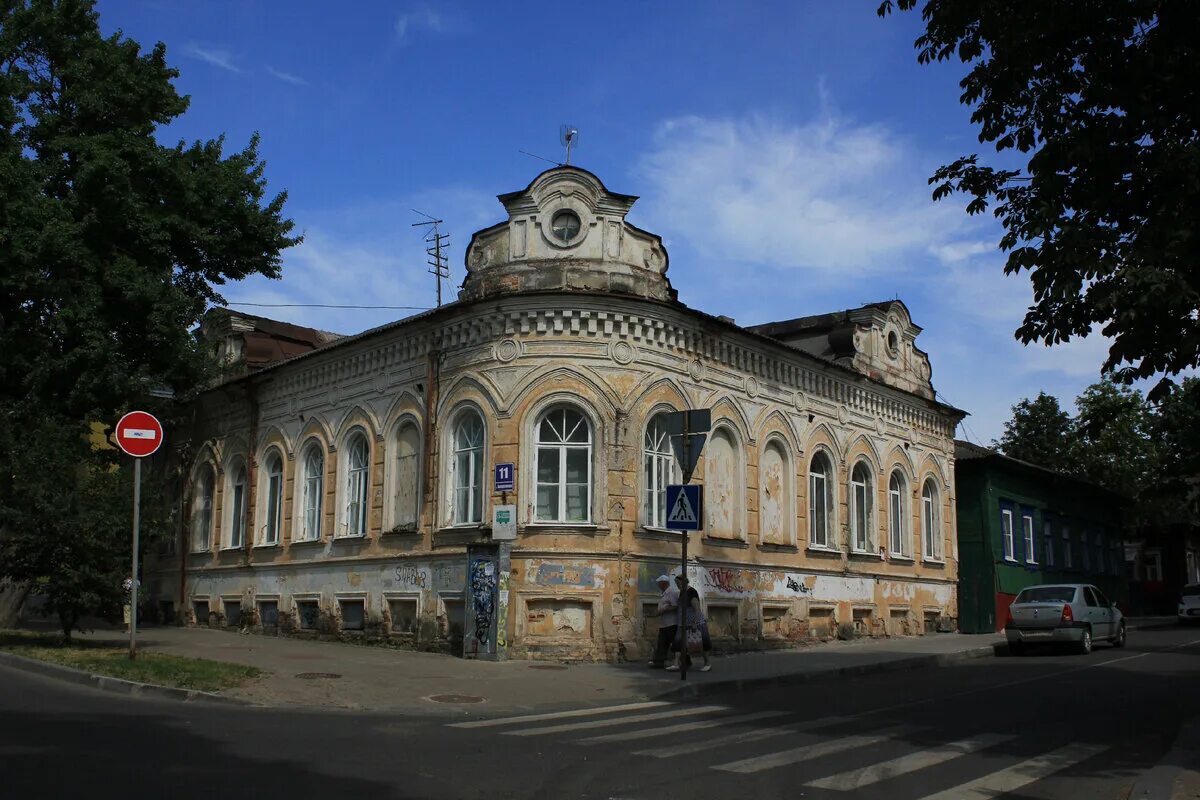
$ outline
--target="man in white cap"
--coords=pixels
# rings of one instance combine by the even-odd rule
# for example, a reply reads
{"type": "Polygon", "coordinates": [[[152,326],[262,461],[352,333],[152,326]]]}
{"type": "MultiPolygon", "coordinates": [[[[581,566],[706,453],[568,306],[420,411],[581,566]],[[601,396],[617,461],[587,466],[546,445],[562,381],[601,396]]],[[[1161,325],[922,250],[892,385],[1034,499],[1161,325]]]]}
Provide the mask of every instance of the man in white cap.
{"type": "Polygon", "coordinates": [[[673,585],[669,575],[662,574],[655,580],[662,594],[657,607],[659,618],[659,624],[658,635],[653,655],[649,663],[650,668],[663,668],[670,651],[671,646],[675,639],[677,630],[677,611],[679,599],[679,590],[673,585]]]}

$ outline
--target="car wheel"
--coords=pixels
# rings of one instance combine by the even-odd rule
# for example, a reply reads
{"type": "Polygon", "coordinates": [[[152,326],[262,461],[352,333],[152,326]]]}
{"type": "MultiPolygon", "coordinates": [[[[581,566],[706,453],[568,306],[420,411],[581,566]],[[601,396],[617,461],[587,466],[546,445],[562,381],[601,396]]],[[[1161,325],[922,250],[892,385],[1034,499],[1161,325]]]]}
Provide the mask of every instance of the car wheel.
{"type": "Polygon", "coordinates": [[[1086,655],[1090,654],[1092,650],[1092,638],[1090,628],[1083,628],[1080,639],[1077,645],[1077,651],[1079,654],[1086,655]]]}
{"type": "Polygon", "coordinates": [[[1126,626],[1124,622],[1121,622],[1118,629],[1118,632],[1112,641],[1113,646],[1119,648],[1124,646],[1126,642],[1126,626]]]}

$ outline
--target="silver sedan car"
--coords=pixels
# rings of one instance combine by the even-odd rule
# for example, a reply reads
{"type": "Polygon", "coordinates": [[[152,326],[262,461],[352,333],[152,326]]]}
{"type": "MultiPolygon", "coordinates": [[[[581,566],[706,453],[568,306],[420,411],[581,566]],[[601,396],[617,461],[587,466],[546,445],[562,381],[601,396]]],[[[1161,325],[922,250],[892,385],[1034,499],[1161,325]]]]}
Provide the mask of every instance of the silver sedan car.
{"type": "Polygon", "coordinates": [[[1126,640],[1126,625],[1120,610],[1095,586],[1084,584],[1050,584],[1028,587],[1019,593],[1009,608],[1006,621],[1005,632],[1010,652],[1017,655],[1030,643],[1058,643],[1071,645],[1082,654],[1090,654],[1094,641],[1101,640],[1110,642],[1116,647],[1122,647],[1126,640]]]}

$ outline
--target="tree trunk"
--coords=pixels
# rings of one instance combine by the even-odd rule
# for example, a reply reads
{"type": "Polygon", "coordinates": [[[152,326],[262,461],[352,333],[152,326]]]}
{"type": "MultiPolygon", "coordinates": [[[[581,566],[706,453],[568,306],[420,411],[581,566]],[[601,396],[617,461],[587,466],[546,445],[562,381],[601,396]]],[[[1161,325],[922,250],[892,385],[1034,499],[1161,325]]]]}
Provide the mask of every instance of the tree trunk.
{"type": "Polygon", "coordinates": [[[0,579],[0,629],[13,628],[17,625],[25,601],[30,591],[31,585],[27,582],[14,582],[8,579],[0,579]]]}
{"type": "Polygon", "coordinates": [[[72,633],[76,625],[78,617],[75,612],[60,608],[58,612],[59,619],[64,639],[64,643],[70,644],[72,640],[72,633]]]}

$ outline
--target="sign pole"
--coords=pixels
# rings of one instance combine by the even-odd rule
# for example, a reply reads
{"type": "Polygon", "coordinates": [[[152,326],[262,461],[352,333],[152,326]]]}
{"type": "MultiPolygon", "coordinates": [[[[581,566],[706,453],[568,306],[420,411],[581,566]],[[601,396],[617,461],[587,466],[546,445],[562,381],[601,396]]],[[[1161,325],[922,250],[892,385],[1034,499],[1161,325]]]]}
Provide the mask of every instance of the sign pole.
{"type": "MultiPolygon", "coordinates": [[[[685,626],[686,618],[685,604],[688,586],[687,558],[688,544],[690,533],[685,529],[682,533],[681,560],[681,575],[683,579],[678,607],[679,619],[676,636],[679,648],[680,658],[680,681],[686,681],[688,663],[687,638],[685,626]]],[[[686,421],[690,415],[685,410],[684,438],[682,444],[684,453],[685,465],[690,465],[691,436],[687,434],[689,427],[686,421]]],[[[683,476],[685,485],[691,482],[690,468],[688,474],[683,476]]]]}
{"type": "Polygon", "coordinates": [[[133,511],[132,540],[132,569],[131,578],[129,658],[133,661],[136,657],[136,636],[138,605],[138,566],[139,544],[140,502],[141,466],[142,458],[135,458],[134,465],[134,488],[133,511]]]}

